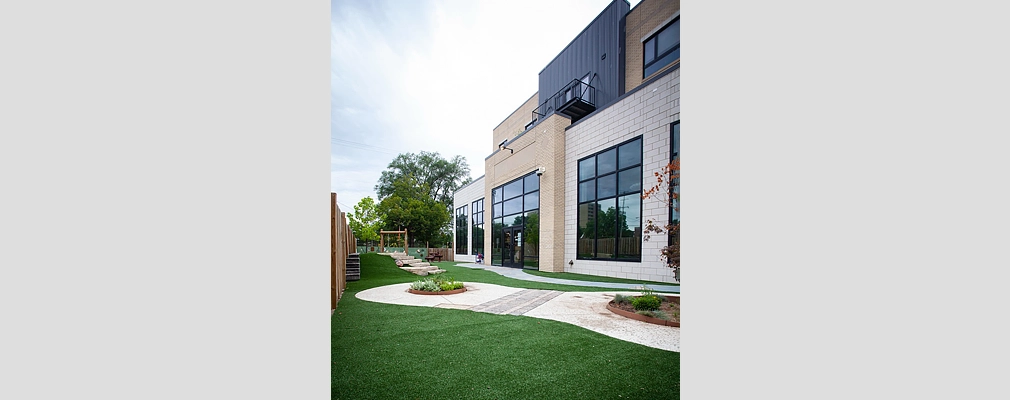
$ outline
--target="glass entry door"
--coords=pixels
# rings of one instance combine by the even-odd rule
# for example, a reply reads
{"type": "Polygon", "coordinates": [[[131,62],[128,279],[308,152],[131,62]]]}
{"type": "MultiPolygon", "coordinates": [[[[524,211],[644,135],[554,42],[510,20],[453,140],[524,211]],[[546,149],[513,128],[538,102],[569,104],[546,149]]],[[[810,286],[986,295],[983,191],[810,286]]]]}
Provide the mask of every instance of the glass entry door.
{"type": "Polygon", "coordinates": [[[503,257],[502,266],[506,267],[519,268],[523,267],[522,237],[523,233],[523,226],[512,227],[504,228],[503,233],[503,257]]]}

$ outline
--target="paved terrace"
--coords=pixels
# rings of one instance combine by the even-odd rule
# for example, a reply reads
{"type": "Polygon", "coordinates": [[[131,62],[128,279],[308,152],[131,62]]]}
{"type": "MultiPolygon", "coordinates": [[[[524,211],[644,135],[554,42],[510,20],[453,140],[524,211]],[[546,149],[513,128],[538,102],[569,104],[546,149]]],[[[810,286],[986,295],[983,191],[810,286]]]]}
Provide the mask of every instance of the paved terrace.
{"type": "Polygon", "coordinates": [[[391,304],[467,310],[497,314],[519,315],[565,322],[622,340],[664,350],[680,352],[680,328],[652,324],[623,317],[609,311],[606,306],[617,293],[637,296],[638,292],[564,292],[548,290],[523,289],[483,283],[472,283],[466,282],[467,292],[449,295],[426,295],[412,294],[407,291],[411,283],[396,284],[372,288],[359,292],[354,296],[362,300],[391,304]]]}
{"type": "MultiPolygon", "coordinates": [[[[523,280],[558,284],[608,288],[638,290],[642,288],[641,284],[598,282],[543,277],[526,273],[522,269],[505,267],[491,266],[481,264],[461,262],[457,262],[456,266],[478,269],[483,269],[495,272],[506,277],[523,280]]],[[[680,293],[680,286],[655,284],[648,284],[647,287],[657,292],[674,293],[680,293]]]]}

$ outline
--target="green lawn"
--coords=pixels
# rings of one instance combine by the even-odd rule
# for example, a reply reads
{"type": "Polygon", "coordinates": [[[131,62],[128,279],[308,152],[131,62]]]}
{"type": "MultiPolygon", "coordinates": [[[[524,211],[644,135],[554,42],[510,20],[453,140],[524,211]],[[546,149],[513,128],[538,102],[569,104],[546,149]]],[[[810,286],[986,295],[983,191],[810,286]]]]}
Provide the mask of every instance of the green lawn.
{"type": "MultiPolygon", "coordinates": [[[[624,283],[654,285],[660,285],[679,286],[679,283],[672,283],[634,280],[628,279],[607,277],[574,273],[560,272],[544,272],[536,270],[528,270],[524,269],[523,272],[533,275],[552,278],[599,282],[624,283]]],[[[673,273],[671,269],[671,277],[673,273]]]]}
{"type": "MultiPolygon", "coordinates": [[[[398,269],[390,258],[373,254],[361,254],[361,281],[349,282],[332,320],[332,399],[434,399],[457,398],[494,399],[679,398],[679,354],[622,341],[565,323],[522,316],[497,315],[460,310],[395,305],[367,302],[355,298],[354,293],[368,288],[417,280],[422,278],[398,269]]],[[[492,272],[452,266],[453,262],[434,263],[447,271],[446,275],[465,282],[481,282],[517,287],[579,291],[602,290],[598,288],[547,284],[506,278],[492,272]]]]}
{"type": "MultiPolygon", "coordinates": [[[[453,277],[460,281],[467,282],[477,282],[490,283],[504,286],[534,289],[556,290],[563,291],[613,291],[616,289],[585,286],[576,286],[529,281],[505,277],[492,271],[456,266],[456,262],[435,262],[431,264],[447,271],[443,274],[447,277],[453,277]]],[[[412,276],[416,279],[409,279],[406,281],[411,281],[421,278],[416,276],[412,276]]]]}

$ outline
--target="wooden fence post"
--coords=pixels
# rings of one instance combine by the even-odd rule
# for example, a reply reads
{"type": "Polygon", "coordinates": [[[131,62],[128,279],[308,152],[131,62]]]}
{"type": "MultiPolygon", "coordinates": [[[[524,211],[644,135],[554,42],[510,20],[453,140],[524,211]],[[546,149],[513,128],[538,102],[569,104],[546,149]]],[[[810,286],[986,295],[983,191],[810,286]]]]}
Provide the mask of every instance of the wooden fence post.
{"type": "Polygon", "coordinates": [[[337,211],[338,215],[338,233],[340,240],[338,251],[338,265],[336,277],[337,277],[337,299],[339,300],[343,291],[346,287],[346,261],[348,257],[347,246],[347,237],[346,233],[347,227],[345,213],[341,212],[338,205],[337,211]]]}
{"type": "Polygon", "coordinates": [[[335,310],[337,302],[338,291],[337,286],[337,221],[336,217],[338,208],[337,207],[336,193],[331,193],[331,310],[335,310]]]}

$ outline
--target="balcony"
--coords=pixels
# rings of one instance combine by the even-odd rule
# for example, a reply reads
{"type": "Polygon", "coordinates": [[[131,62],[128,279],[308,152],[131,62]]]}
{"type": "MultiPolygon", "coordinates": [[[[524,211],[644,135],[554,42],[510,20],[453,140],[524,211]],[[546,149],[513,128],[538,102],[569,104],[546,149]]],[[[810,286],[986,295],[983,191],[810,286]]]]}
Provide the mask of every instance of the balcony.
{"type": "Polygon", "coordinates": [[[584,117],[590,113],[596,110],[596,89],[584,80],[573,79],[570,83],[546,100],[533,112],[533,119],[537,120],[547,116],[554,111],[570,118],[573,123],[584,117]]]}

